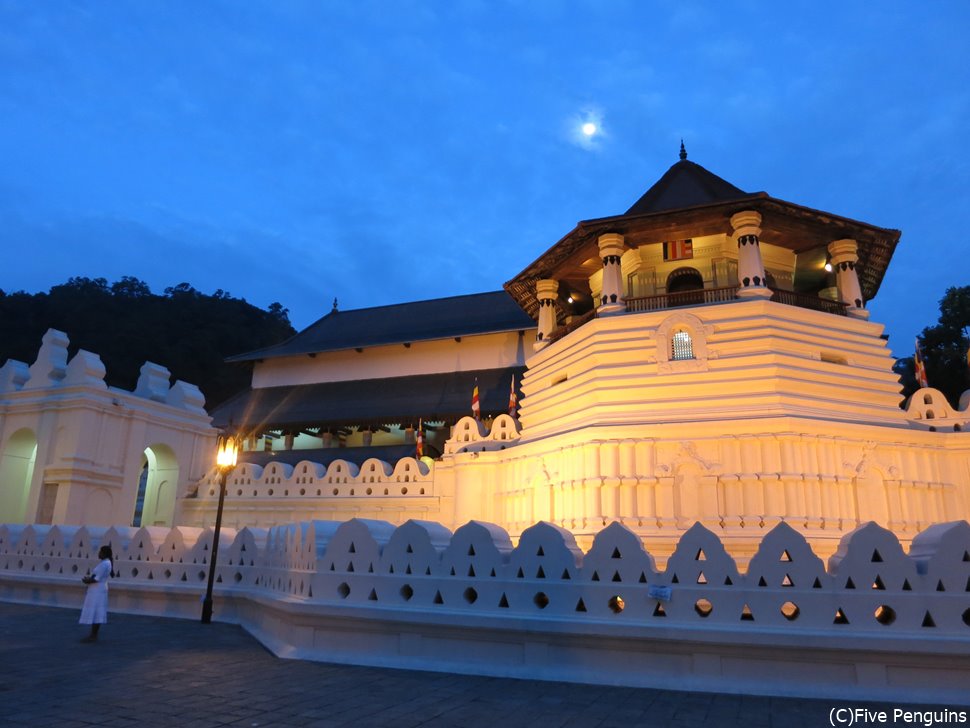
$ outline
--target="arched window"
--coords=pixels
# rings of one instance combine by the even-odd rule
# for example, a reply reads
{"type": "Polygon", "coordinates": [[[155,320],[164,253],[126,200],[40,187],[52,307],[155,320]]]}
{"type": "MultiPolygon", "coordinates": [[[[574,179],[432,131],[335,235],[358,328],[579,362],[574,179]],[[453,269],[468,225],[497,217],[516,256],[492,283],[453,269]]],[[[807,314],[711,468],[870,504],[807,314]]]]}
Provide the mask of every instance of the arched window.
{"type": "Polygon", "coordinates": [[[704,288],[703,277],[699,271],[690,267],[682,267],[676,269],[670,273],[667,279],[667,293],[676,293],[695,290],[700,290],[704,288]]]}
{"type": "Polygon", "coordinates": [[[671,346],[670,361],[676,361],[694,359],[693,342],[690,333],[686,330],[682,329],[674,332],[671,338],[671,346]]]}
{"type": "Polygon", "coordinates": [[[700,272],[693,268],[687,267],[682,267],[671,272],[667,280],[667,306],[672,307],[699,305],[704,303],[704,282],[700,272]]]}
{"type": "Polygon", "coordinates": [[[709,354],[707,341],[714,331],[713,327],[705,324],[695,315],[683,311],[670,314],[658,327],[656,334],[656,358],[659,373],[694,371],[707,371],[709,354]]]}

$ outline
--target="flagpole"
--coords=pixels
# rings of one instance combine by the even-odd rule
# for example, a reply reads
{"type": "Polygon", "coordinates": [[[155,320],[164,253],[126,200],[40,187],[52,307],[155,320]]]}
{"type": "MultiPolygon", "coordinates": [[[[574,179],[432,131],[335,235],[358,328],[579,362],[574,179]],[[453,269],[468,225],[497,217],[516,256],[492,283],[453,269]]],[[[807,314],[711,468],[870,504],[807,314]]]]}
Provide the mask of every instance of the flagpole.
{"type": "Polygon", "coordinates": [[[919,338],[918,336],[915,343],[914,366],[918,388],[929,388],[922,348],[919,338]]]}
{"type": "Polygon", "coordinates": [[[478,381],[476,376],[472,397],[471,407],[473,416],[476,421],[481,421],[481,412],[478,381]]]}

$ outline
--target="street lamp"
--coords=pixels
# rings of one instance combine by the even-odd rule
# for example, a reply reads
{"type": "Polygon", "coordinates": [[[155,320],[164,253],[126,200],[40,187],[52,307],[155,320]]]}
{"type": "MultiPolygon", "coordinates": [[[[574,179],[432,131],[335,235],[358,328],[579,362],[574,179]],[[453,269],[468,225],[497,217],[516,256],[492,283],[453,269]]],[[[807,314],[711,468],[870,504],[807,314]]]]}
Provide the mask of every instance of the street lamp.
{"type": "Polygon", "coordinates": [[[209,564],[207,587],[202,609],[201,623],[206,624],[211,623],[213,601],[212,597],[225,496],[228,473],[235,467],[237,459],[238,444],[234,436],[220,436],[218,445],[216,462],[219,473],[219,494],[211,554],[209,564]]]}

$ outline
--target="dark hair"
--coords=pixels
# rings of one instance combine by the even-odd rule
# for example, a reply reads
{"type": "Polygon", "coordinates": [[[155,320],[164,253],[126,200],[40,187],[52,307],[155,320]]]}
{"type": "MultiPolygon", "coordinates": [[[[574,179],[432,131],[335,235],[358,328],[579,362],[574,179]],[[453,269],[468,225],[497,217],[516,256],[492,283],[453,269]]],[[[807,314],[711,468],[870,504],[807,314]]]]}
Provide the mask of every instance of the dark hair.
{"type": "Polygon", "coordinates": [[[112,564],[113,569],[113,553],[110,544],[106,544],[101,546],[98,553],[99,558],[107,558],[112,564]]]}

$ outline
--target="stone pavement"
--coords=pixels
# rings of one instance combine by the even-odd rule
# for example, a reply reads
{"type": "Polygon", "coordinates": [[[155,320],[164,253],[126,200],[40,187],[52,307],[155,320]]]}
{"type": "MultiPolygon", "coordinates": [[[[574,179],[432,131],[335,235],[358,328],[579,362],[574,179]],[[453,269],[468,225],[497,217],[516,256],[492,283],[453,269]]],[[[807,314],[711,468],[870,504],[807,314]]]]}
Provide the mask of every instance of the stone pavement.
{"type": "MultiPolygon", "coordinates": [[[[635,726],[683,726],[818,727],[829,725],[829,711],[838,701],[758,697],[595,686],[347,666],[277,659],[238,626],[111,613],[97,644],[79,644],[87,629],[77,624],[78,610],[0,603],[0,726],[120,726],[189,728],[228,725],[250,728],[276,726],[393,726],[529,728],[635,726]]],[[[871,703],[864,707],[888,709],[871,703]]]]}

